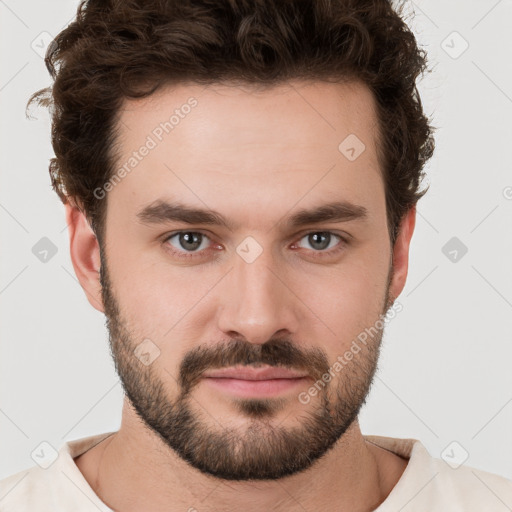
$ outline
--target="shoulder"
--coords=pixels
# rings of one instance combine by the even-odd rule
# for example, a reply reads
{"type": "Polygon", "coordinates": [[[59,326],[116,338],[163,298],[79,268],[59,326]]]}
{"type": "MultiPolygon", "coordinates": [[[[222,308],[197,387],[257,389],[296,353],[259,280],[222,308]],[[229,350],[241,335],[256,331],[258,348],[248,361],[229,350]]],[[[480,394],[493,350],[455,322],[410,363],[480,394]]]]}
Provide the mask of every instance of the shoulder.
{"type": "Polygon", "coordinates": [[[367,440],[408,460],[407,466],[395,486],[382,504],[374,512],[384,512],[400,510],[404,512],[412,511],[416,512],[433,511],[466,512],[488,510],[510,510],[512,506],[512,481],[502,476],[455,462],[455,458],[447,457],[455,454],[449,453],[441,458],[433,457],[418,439],[398,439],[379,436],[364,436],[367,440]]]}
{"type": "Polygon", "coordinates": [[[432,494],[442,498],[443,503],[454,503],[452,511],[493,510],[510,510],[512,506],[512,480],[496,474],[464,465],[454,468],[441,459],[432,457],[431,467],[432,473],[432,494]]]}
{"type": "Polygon", "coordinates": [[[53,492],[55,473],[53,472],[48,473],[37,465],[9,476],[0,481],[0,512],[9,512],[13,511],[22,512],[33,510],[37,510],[42,512],[51,509],[46,507],[45,502],[50,503],[53,492]]]}
{"type": "Polygon", "coordinates": [[[46,469],[36,466],[14,474],[0,481],[0,512],[51,512],[72,510],[74,512],[112,512],[94,493],[82,476],[77,468],[55,464],[55,467],[46,469]]]}
{"type": "Polygon", "coordinates": [[[54,457],[41,466],[35,465],[0,480],[0,512],[55,512],[59,510],[73,510],[73,512],[113,512],[98,497],[93,491],[73,460],[113,433],[109,432],[64,443],[54,457]]]}

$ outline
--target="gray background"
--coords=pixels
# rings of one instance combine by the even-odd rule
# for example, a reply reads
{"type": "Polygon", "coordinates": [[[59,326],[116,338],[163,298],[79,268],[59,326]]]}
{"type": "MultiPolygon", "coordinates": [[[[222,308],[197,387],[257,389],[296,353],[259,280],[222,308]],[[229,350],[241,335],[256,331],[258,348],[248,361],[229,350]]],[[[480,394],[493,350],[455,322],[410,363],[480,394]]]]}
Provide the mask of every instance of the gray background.
{"type": "MultiPolygon", "coordinates": [[[[419,88],[426,111],[436,127],[436,154],[427,167],[430,192],[419,202],[416,232],[413,238],[408,284],[399,300],[404,307],[387,328],[379,373],[361,418],[363,433],[420,439],[436,458],[448,453],[468,465],[512,477],[512,174],[510,150],[512,142],[511,0],[433,0],[409,3],[417,17],[407,20],[428,54],[432,72],[420,82],[419,88]]],[[[58,449],[65,441],[119,428],[123,392],[109,355],[104,317],[89,305],[72,268],[63,206],[49,185],[48,162],[51,155],[49,114],[43,109],[32,112],[38,120],[27,120],[23,112],[30,93],[51,83],[41,55],[50,36],[56,35],[73,16],[78,2],[65,0],[47,2],[0,0],[1,64],[0,68],[1,148],[0,222],[1,226],[0,281],[1,346],[0,369],[0,479],[35,464],[30,454],[45,440],[58,449]],[[41,262],[32,250],[46,236],[55,246],[56,254],[41,262]]]]}

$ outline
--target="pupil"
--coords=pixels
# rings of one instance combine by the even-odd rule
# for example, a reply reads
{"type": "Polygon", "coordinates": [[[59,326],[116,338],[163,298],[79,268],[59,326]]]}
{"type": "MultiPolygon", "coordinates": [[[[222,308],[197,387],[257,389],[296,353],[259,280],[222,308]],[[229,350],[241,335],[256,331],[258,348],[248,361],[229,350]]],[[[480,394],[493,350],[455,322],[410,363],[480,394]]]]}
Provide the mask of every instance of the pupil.
{"type": "Polygon", "coordinates": [[[329,244],[329,234],[324,232],[320,232],[322,233],[315,233],[310,235],[310,243],[314,246],[319,243],[320,245],[320,247],[317,246],[317,249],[325,249],[329,244]],[[321,241],[319,242],[319,238],[323,238],[323,242],[321,241]],[[311,241],[312,239],[313,241],[312,243],[311,241]]]}
{"type": "Polygon", "coordinates": [[[182,233],[180,238],[181,238],[180,242],[184,248],[191,249],[197,249],[200,245],[199,237],[197,233],[187,232],[189,233],[182,233]],[[192,247],[189,247],[191,243],[192,247]],[[186,245],[189,244],[189,246],[186,245]],[[183,243],[184,240],[184,245],[183,243]]]}

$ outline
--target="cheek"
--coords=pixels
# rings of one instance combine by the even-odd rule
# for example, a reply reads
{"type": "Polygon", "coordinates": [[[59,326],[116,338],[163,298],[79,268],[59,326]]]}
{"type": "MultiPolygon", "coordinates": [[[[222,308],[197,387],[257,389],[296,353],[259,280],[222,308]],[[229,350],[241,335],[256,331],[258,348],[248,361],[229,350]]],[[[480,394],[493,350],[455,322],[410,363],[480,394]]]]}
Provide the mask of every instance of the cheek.
{"type": "Polygon", "coordinates": [[[148,338],[157,340],[161,335],[172,327],[174,314],[182,296],[176,293],[176,288],[157,265],[144,256],[144,251],[139,247],[131,247],[120,235],[109,248],[108,256],[109,273],[114,293],[120,307],[122,320],[133,333],[133,338],[148,338]]]}
{"type": "Polygon", "coordinates": [[[208,289],[200,283],[195,287],[189,278],[186,283],[182,283],[173,278],[171,274],[167,275],[163,271],[157,272],[156,268],[137,271],[137,275],[132,275],[129,280],[119,281],[118,292],[123,310],[123,319],[129,322],[130,326],[141,336],[148,337],[162,342],[175,336],[182,328],[183,321],[187,314],[192,313],[191,309],[208,289]]]}
{"type": "Polygon", "coordinates": [[[345,350],[358,335],[377,321],[382,313],[385,306],[386,294],[388,281],[389,261],[386,257],[377,259],[373,253],[373,258],[363,253],[359,253],[356,257],[322,274],[317,271],[314,276],[310,276],[306,279],[301,278],[301,295],[307,298],[307,304],[310,308],[320,319],[319,328],[327,334],[324,342],[327,349],[334,357],[345,350]]]}
{"type": "Polygon", "coordinates": [[[211,326],[212,314],[211,302],[208,302],[209,292],[222,276],[220,267],[215,271],[213,266],[180,267],[165,261],[165,252],[155,247],[151,249],[141,247],[128,249],[119,242],[109,256],[113,287],[121,309],[122,320],[130,332],[130,336],[134,344],[138,344],[147,339],[151,340],[161,351],[155,363],[157,367],[164,368],[172,375],[177,377],[177,365],[182,359],[185,353],[194,348],[199,340],[204,339],[206,326],[211,326]]]}

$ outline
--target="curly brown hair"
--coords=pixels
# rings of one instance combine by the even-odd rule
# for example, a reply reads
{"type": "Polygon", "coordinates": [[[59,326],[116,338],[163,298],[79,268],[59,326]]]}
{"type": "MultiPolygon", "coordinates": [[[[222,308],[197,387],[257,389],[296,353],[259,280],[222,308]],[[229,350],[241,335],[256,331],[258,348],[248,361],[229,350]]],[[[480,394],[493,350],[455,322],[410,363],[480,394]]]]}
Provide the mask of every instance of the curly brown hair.
{"type": "Polygon", "coordinates": [[[403,4],[393,7],[391,0],[83,0],[78,7],[76,19],[60,32],[47,49],[45,62],[54,84],[31,95],[27,107],[33,102],[50,107],[52,119],[52,143],[55,154],[49,165],[52,186],[64,203],[70,200],[84,212],[100,242],[103,238],[107,201],[95,197],[94,190],[103,185],[113,175],[116,163],[114,148],[117,136],[119,112],[124,99],[149,96],[164,85],[187,82],[202,84],[229,82],[248,83],[258,87],[270,87],[294,79],[335,81],[360,80],[370,88],[376,100],[379,131],[378,156],[384,178],[390,239],[394,242],[402,218],[427,190],[420,190],[424,165],[434,152],[433,128],[424,114],[415,79],[427,69],[425,52],[419,49],[414,36],[403,19],[403,4]]]}

